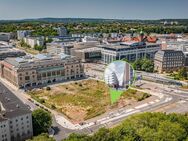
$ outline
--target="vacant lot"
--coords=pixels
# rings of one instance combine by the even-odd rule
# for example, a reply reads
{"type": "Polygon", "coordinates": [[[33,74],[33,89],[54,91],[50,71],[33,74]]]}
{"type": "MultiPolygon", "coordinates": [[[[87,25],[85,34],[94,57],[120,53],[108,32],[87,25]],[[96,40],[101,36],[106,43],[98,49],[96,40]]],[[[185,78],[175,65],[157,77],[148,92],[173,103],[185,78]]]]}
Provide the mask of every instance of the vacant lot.
{"type": "MultiPolygon", "coordinates": [[[[53,87],[50,89],[39,89],[30,91],[29,93],[34,99],[48,107],[56,110],[63,113],[69,118],[76,123],[100,115],[105,112],[110,110],[113,107],[118,105],[118,103],[115,103],[112,107],[111,104],[109,90],[109,89],[103,82],[94,80],[82,80],[84,81],[75,82],[67,84],[60,85],[55,87],[53,87]]],[[[129,104],[133,102],[134,101],[138,101],[143,99],[147,97],[145,93],[138,92],[135,90],[129,90],[125,92],[124,92],[121,97],[119,101],[119,102],[123,103],[124,106],[129,104]]]]}

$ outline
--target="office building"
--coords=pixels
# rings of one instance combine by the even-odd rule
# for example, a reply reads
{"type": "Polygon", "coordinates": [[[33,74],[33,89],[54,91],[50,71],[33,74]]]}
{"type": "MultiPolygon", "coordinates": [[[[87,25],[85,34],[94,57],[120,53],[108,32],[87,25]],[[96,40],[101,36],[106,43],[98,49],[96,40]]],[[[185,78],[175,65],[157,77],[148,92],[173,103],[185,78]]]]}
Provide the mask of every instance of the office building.
{"type": "Polygon", "coordinates": [[[162,50],[158,51],[155,55],[154,62],[154,69],[159,72],[161,73],[164,72],[170,72],[179,70],[182,66],[183,68],[185,64],[185,57],[182,51],[168,50],[162,50]]]}
{"type": "Polygon", "coordinates": [[[166,41],[162,41],[162,49],[164,50],[168,49],[173,50],[179,50],[185,52],[187,52],[188,50],[188,40],[172,40],[168,41],[170,40],[164,40],[166,41]]]}
{"type": "Polygon", "coordinates": [[[32,113],[29,109],[27,105],[23,104],[16,96],[1,83],[0,84],[0,141],[25,141],[25,140],[30,138],[33,136],[32,117],[32,113]]]}
{"type": "Polygon", "coordinates": [[[101,49],[102,61],[107,64],[115,60],[127,59],[129,61],[134,61],[138,59],[140,59],[146,57],[152,60],[154,59],[154,54],[159,50],[161,49],[160,44],[155,43],[139,42],[129,41],[131,42],[125,42],[114,44],[107,44],[99,45],[99,46],[101,49]]]}
{"type": "Polygon", "coordinates": [[[81,59],[82,62],[93,62],[100,61],[101,59],[101,50],[102,49],[98,48],[99,42],[95,41],[91,41],[89,42],[82,42],[76,43],[74,44],[74,48],[71,49],[71,55],[78,57],[80,59],[81,59]]]}
{"type": "Polygon", "coordinates": [[[0,60],[3,60],[8,57],[18,57],[26,55],[26,53],[15,48],[11,46],[3,44],[0,43],[0,60]]]}
{"type": "Polygon", "coordinates": [[[27,30],[18,30],[17,33],[17,39],[19,40],[23,39],[23,38],[28,36],[29,34],[30,36],[31,31],[27,30]]]}
{"type": "Polygon", "coordinates": [[[17,87],[22,88],[34,87],[36,86],[45,85],[49,83],[58,82],[67,80],[80,78],[84,76],[84,70],[80,60],[78,58],[71,56],[63,54],[56,55],[38,54],[33,57],[29,56],[27,56],[20,58],[8,58],[1,62],[0,72],[0,76],[4,78],[10,82],[17,87]]]}

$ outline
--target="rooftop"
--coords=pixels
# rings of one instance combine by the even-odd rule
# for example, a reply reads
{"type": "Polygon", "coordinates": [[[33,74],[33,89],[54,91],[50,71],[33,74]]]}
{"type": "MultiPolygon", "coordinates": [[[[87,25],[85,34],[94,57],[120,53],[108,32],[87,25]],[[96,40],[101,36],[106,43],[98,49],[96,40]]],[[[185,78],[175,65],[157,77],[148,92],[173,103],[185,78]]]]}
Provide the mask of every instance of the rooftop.
{"type": "Polygon", "coordinates": [[[14,57],[10,58],[7,58],[3,61],[6,62],[17,68],[21,67],[34,66],[42,65],[42,63],[51,62],[53,62],[53,64],[55,60],[58,61],[56,60],[62,61],[60,60],[65,61],[67,60],[74,59],[78,61],[76,57],[64,54],[65,53],[61,53],[57,55],[43,54],[38,54],[34,56],[27,56],[12,58],[14,57]]]}
{"type": "Polygon", "coordinates": [[[31,113],[31,111],[30,111],[28,106],[23,103],[22,102],[22,101],[17,98],[12,92],[1,83],[0,84],[0,108],[1,106],[0,111],[0,121],[6,120],[7,119],[15,117],[29,113],[31,113]]]}

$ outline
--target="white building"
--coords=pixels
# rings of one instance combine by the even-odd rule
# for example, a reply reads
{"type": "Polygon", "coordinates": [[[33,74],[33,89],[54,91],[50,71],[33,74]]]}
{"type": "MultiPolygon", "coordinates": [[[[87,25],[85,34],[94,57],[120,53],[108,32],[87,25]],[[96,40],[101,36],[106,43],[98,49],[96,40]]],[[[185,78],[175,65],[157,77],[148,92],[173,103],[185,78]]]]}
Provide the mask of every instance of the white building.
{"type": "Polygon", "coordinates": [[[21,102],[18,98],[1,83],[0,84],[0,141],[23,141],[32,137],[33,136],[32,117],[31,111],[29,110],[28,106],[27,106],[21,102]]]}
{"type": "Polygon", "coordinates": [[[20,40],[29,35],[30,35],[31,31],[27,30],[18,30],[17,33],[17,39],[20,40]]]}
{"type": "Polygon", "coordinates": [[[35,45],[39,46],[43,46],[44,44],[44,37],[25,37],[24,39],[23,37],[24,42],[29,45],[30,45],[33,49],[35,45]]]}
{"type": "Polygon", "coordinates": [[[86,37],[82,38],[82,42],[89,42],[98,41],[98,38],[97,37],[85,36],[86,37]]]}
{"type": "Polygon", "coordinates": [[[72,47],[73,49],[74,45],[74,42],[53,42],[51,43],[47,43],[46,46],[47,52],[51,54],[58,54],[62,53],[70,55],[70,51],[72,47]]]}
{"type": "Polygon", "coordinates": [[[188,40],[172,40],[168,41],[162,41],[162,45],[164,46],[164,49],[177,50],[179,50],[184,52],[188,52],[188,40]]]}

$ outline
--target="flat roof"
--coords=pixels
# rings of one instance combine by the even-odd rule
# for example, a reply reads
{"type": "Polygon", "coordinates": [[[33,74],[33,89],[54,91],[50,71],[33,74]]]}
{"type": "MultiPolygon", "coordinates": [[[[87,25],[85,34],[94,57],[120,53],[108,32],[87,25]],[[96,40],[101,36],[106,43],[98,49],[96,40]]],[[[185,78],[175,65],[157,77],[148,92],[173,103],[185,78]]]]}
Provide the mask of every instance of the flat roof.
{"type": "Polygon", "coordinates": [[[6,120],[7,119],[12,118],[23,115],[30,113],[31,113],[31,112],[28,106],[26,105],[19,99],[6,87],[0,82],[0,102],[3,108],[0,112],[0,121],[6,120]],[[4,108],[5,110],[5,111],[3,110],[4,108]]]}

